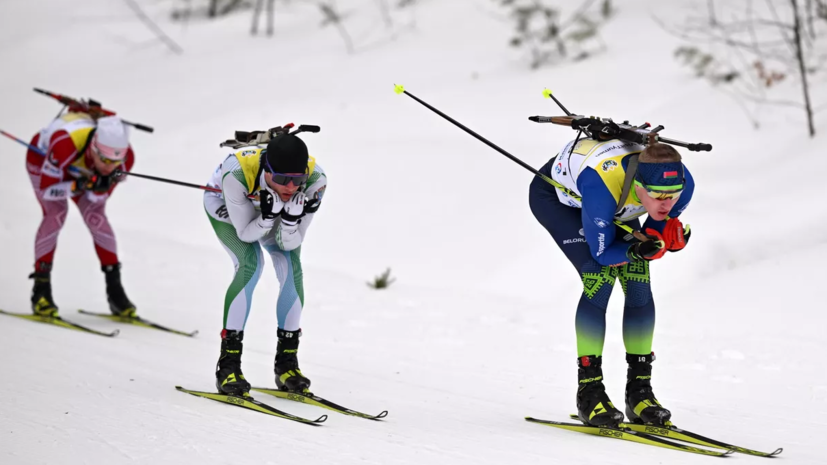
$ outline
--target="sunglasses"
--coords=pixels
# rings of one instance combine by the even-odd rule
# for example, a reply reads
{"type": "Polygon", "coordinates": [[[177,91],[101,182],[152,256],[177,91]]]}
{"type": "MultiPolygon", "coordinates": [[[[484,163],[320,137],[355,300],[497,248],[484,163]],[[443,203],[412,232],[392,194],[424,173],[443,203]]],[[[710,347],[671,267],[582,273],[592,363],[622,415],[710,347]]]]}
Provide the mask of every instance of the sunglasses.
{"type": "Polygon", "coordinates": [[[103,164],[108,165],[119,165],[123,163],[123,160],[119,160],[111,159],[106,157],[92,145],[92,151],[103,164]]]}
{"type": "Polygon", "coordinates": [[[287,186],[291,181],[295,186],[299,186],[307,182],[308,174],[294,174],[272,173],[272,182],[279,185],[287,186]]]}
{"type": "Polygon", "coordinates": [[[657,200],[662,200],[675,199],[680,196],[684,187],[683,184],[671,186],[650,186],[644,184],[638,180],[634,180],[635,184],[646,190],[648,196],[657,200]]]}

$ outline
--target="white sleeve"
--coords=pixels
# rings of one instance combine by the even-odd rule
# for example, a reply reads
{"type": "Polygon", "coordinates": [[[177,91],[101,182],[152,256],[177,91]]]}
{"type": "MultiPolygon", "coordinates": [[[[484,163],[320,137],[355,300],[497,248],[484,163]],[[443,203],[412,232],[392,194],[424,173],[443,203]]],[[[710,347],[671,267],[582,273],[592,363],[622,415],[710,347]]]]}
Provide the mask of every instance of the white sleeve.
{"type": "MultiPolygon", "coordinates": [[[[297,224],[293,225],[286,224],[280,221],[276,231],[275,238],[280,249],[287,251],[296,249],[301,245],[306,235],[307,230],[316,212],[306,214],[299,219],[297,224]]],[[[307,203],[315,199],[321,202],[321,198],[326,188],[326,177],[323,173],[306,191],[307,199],[307,203]]]]}
{"type": "Polygon", "coordinates": [[[275,219],[266,220],[262,218],[260,213],[257,212],[251,200],[247,198],[247,189],[230,173],[225,173],[222,180],[222,189],[229,218],[234,227],[239,238],[243,241],[249,243],[255,242],[260,239],[272,229],[275,223],[275,219]]]}

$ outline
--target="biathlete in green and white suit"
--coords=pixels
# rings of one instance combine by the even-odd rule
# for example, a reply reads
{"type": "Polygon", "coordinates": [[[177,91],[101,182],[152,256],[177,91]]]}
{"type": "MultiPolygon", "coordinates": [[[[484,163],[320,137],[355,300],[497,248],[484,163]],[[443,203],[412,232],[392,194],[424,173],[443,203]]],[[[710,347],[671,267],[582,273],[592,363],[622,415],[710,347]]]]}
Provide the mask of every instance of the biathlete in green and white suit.
{"type": "Polygon", "coordinates": [[[263,248],[270,256],[280,284],[280,291],[276,305],[278,320],[278,342],[274,371],[279,389],[295,392],[306,392],[311,383],[300,371],[297,357],[304,297],[300,250],[308,229],[320,205],[327,182],[325,173],[309,154],[306,144],[296,135],[283,132],[266,142],[259,143],[260,138],[248,144],[237,144],[216,170],[209,185],[222,191],[204,193],[204,205],[215,233],[236,267],[234,277],[226,293],[220,357],[216,369],[216,386],[221,393],[247,396],[251,386],[245,379],[241,369],[242,342],[245,325],[250,311],[253,292],[262,272],[264,261],[263,248]]]}

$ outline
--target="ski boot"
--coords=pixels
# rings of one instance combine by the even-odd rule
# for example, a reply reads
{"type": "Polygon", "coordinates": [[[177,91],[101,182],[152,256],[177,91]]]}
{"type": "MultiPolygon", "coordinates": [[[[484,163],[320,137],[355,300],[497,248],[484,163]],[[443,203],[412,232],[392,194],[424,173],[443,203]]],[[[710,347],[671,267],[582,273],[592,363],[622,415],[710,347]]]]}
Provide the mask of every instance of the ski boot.
{"type": "Polygon", "coordinates": [[[641,355],[627,354],[626,359],[629,366],[627,373],[626,396],[626,415],[631,422],[641,424],[663,426],[670,425],[671,412],[663,407],[655,397],[650,383],[652,368],[651,364],[655,359],[654,352],[647,355],[641,355]]]}
{"type": "Polygon", "coordinates": [[[117,263],[113,265],[102,266],[101,270],[105,273],[106,287],[106,292],[110,310],[113,315],[126,318],[132,318],[136,316],[136,309],[134,304],[132,304],[126,295],[121,283],[120,274],[121,263],[117,263]]]}
{"type": "Polygon", "coordinates": [[[36,264],[36,271],[27,277],[34,280],[34,284],[31,295],[32,310],[35,315],[47,317],[58,317],[58,308],[53,299],[51,289],[50,274],[52,266],[50,263],[40,262],[36,264]]]}
{"type": "Polygon", "coordinates": [[[577,406],[579,419],[586,424],[593,426],[617,427],[623,420],[623,414],[615,408],[605,391],[602,373],[602,356],[583,356],[578,359],[578,369],[579,387],[577,394],[577,406]]]}
{"type": "Polygon", "coordinates": [[[216,368],[216,387],[220,393],[228,395],[239,396],[243,397],[248,396],[251,386],[246,380],[241,370],[241,359],[243,347],[243,331],[228,330],[224,329],[221,334],[222,338],[221,347],[221,353],[216,368]]]}
{"type": "Polygon", "coordinates": [[[287,331],[279,328],[278,333],[278,343],[274,366],[275,380],[278,389],[284,391],[300,393],[304,393],[309,392],[311,381],[302,374],[299,368],[297,353],[301,333],[301,329],[294,331],[287,331]]]}

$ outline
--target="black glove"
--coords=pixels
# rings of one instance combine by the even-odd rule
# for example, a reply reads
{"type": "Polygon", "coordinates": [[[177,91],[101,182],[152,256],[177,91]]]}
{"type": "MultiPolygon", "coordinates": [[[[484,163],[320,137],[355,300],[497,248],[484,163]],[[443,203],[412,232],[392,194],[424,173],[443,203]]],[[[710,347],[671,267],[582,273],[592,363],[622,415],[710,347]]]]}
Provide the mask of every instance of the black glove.
{"type": "Polygon", "coordinates": [[[88,190],[97,193],[107,193],[117,182],[114,176],[110,175],[106,176],[95,174],[90,175],[82,175],[76,179],[72,189],[73,192],[88,190]]]}
{"type": "Polygon", "coordinates": [[[649,240],[636,243],[630,246],[627,251],[627,256],[631,261],[640,260],[645,260],[649,261],[661,258],[666,253],[666,246],[661,234],[655,230],[648,228],[645,232],[649,240]]]}
{"type": "Polygon", "coordinates": [[[269,220],[275,219],[281,210],[282,203],[280,203],[278,211],[274,211],[275,197],[268,189],[264,188],[260,192],[260,205],[262,219],[269,220]]]}
{"type": "Polygon", "coordinates": [[[115,183],[117,183],[123,181],[127,175],[125,171],[122,170],[120,166],[119,166],[109,175],[115,183]]]}
{"type": "Polygon", "coordinates": [[[304,213],[306,214],[310,214],[315,213],[319,209],[321,202],[321,200],[317,198],[313,198],[315,199],[308,200],[305,205],[304,209],[304,213]]]}

